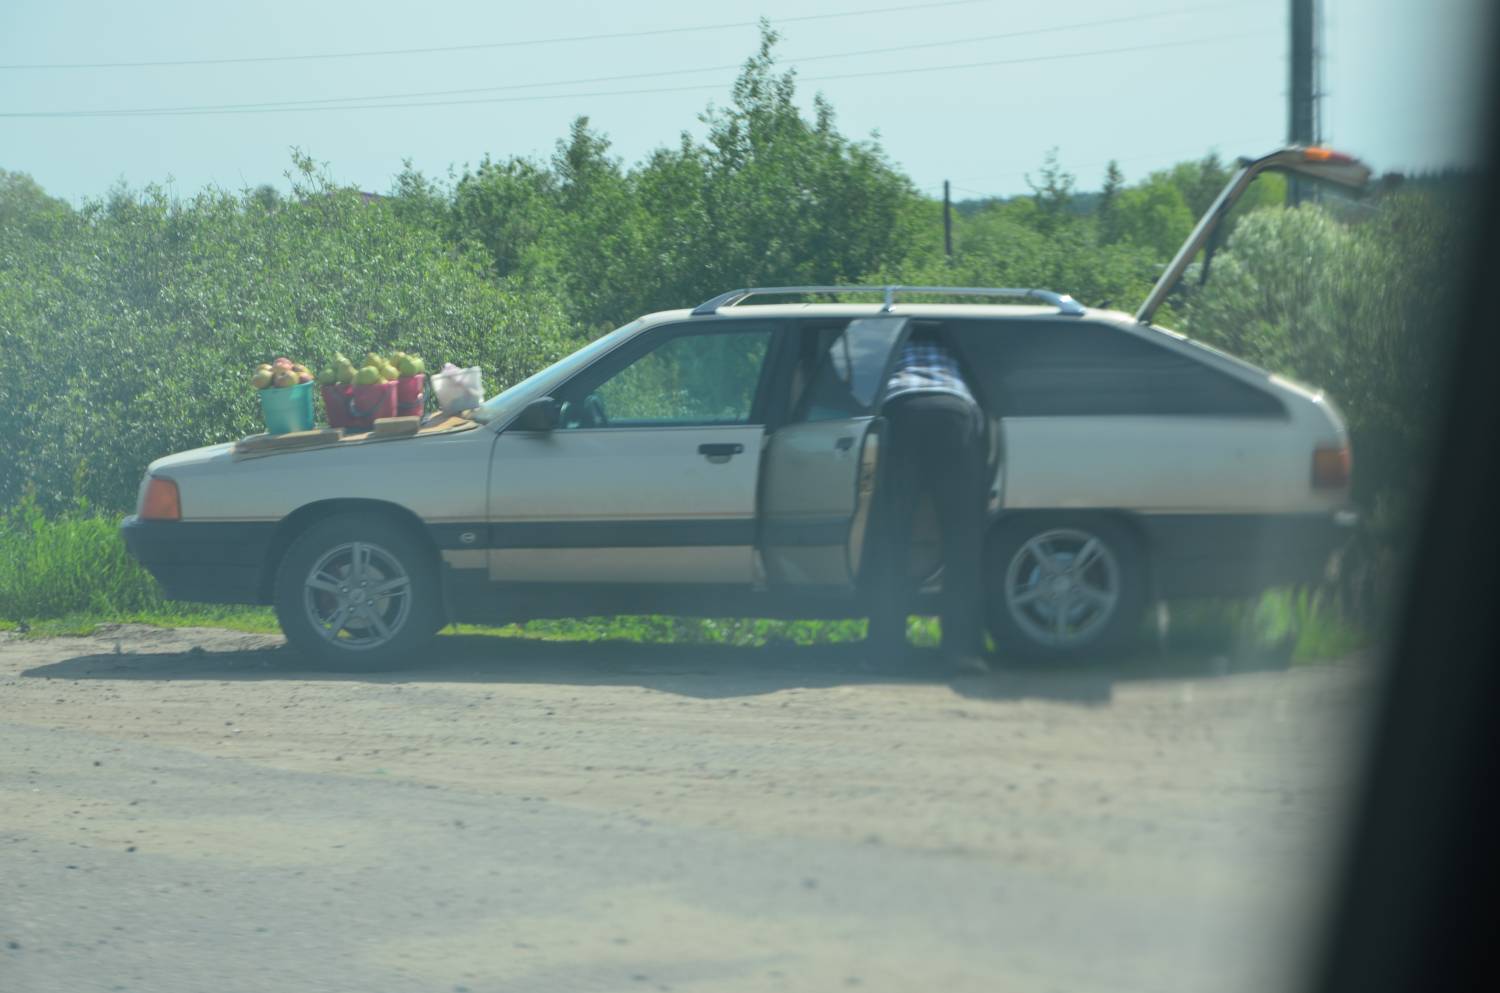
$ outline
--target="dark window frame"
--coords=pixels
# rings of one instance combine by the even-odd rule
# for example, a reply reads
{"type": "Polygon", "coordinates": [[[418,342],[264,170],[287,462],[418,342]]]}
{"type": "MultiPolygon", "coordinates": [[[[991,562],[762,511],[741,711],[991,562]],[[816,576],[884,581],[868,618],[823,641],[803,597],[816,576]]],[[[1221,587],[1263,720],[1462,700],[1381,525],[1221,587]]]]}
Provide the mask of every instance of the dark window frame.
{"type": "Polygon", "coordinates": [[[820,341],[816,347],[816,361],[806,389],[789,412],[788,421],[792,423],[817,423],[808,417],[816,382],[831,358],[833,345],[847,332],[849,325],[857,321],[881,318],[902,322],[902,326],[895,341],[886,353],[882,368],[876,378],[877,386],[867,409],[859,411],[845,411],[838,417],[821,417],[817,421],[844,420],[878,416],[891,373],[901,348],[917,323],[908,315],[862,315],[846,318],[805,321],[798,329],[799,334],[824,330],[824,325],[835,332],[826,344],[820,341]]]}

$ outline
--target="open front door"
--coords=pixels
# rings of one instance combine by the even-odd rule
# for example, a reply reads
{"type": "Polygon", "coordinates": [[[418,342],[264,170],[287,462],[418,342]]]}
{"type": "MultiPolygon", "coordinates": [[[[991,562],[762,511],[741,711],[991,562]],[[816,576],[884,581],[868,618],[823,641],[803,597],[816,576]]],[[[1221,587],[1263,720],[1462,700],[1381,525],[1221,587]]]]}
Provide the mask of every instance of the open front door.
{"type": "Polygon", "coordinates": [[[875,493],[883,423],[876,415],[895,351],[907,335],[909,320],[900,316],[855,319],[812,356],[813,370],[807,385],[796,402],[793,419],[770,435],[764,463],[760,503],[760,547],[770,585],[852,589],[858,574],[875,493]]]}

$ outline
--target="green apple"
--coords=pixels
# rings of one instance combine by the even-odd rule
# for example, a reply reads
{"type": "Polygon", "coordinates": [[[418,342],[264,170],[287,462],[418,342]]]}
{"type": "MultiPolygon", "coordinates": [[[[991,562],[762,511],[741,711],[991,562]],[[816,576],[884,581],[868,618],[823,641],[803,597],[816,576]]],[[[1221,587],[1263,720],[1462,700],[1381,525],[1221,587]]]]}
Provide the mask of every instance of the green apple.
{"type": "Polygon", "coordinates": [[[286,388],[298,385],[299,379],[298,375],[289,368],[278,369],[273,378],[272,383],[275,388],[286,388]]]}
{"type": "Polygon", "coordinates": [[[382,381],[382,373],[378,368],[372,365],[366,365],[358,370],[353,379],[354,385],[373,385],[382,381]]]}
{"type": "Polygon", "coordinates": [[[251,383],[254,388],[259,389],[264,389],[271,385],[273,378],[273,372],[268,368],[265,368],[256,370],[251,379],[251,383]]]}

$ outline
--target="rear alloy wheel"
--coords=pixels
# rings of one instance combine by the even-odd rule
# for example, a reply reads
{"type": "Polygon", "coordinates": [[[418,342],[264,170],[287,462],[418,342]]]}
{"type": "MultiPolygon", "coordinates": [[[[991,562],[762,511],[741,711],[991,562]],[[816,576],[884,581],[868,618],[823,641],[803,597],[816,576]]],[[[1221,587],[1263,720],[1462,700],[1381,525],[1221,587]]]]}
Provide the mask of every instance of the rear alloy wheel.
{"type": "Polygon", "coordinates": [[[1145,598],[1139,556],[1131,536],[1110,522],[1047,516],[1004,523],[991,546],[988,598],[991,634],[1004,652],[1036,657],[1071,657],[1115,648],[1135,630],[1145,598]]]}
{"type": "Polygon", "coordinates": [[[431,636],[441,616],[437,576],[429,550],[395,523],[374,515],[351,515],[317,522],[292,543],[278,570],[275,608],[283,630],[294,649],[332,668],[352,670],[389,668],[413,660],[412,652],[431,636]]]}

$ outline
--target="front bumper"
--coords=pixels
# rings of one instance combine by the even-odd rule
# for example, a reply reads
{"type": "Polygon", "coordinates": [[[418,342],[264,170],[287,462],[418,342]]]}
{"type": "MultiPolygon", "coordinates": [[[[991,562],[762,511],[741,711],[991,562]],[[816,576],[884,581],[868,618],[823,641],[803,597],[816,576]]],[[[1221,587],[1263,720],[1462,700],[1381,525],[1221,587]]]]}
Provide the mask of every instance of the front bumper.
{"type": "Polygon", "coordinates": [[[194,522],[142,520],[133,515],[123,520],[120,532],[128,550],[157,580],[170,599],[200,602],[257,604],[267,602],[263,592],[269,585],[263,582],[267,554],[276,524],[268,522],[194,522]]]}
{"type": "Polygon", "coordinates": [[[1225,597],[1251,596],[1273,587],[1316,583],[1325,578],[1332,555],[1347,545],[1359,521],[1358,513],[1348,508],[1325,513],[1244,515],[1197,514],[1153,514],[1140,517],[1150,546],[1156,594],[1160,598],[1225,597]]]}

